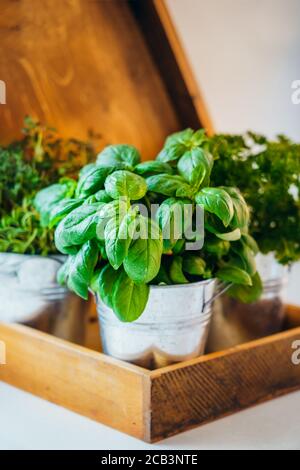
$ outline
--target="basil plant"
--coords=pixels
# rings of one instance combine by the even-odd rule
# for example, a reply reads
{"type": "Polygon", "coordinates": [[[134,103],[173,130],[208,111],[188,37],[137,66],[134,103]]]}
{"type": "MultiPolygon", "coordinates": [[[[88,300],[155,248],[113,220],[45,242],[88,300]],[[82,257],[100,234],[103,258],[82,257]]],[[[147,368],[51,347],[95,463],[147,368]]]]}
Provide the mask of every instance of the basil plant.
{"type": "Polygon", "coordinates": [[[86,300],[89,290],[93,290],[114,312],[121,321],[132,322],[139,318],[146,306],[149,294],[150,285],[182,284],[215,278],[232,284],[231,294],[247,301],[254,301],[261,294],[261,284],[254,261],[257,247],[254,241],[248,234],[249,210],[238,189],[230,187],[210,187],[210,178],[213,166],[213,157],[203,146],[203,132],[188,130],[169,136],[162,150],[155,160],[142,162],[139,153],[132,145],[109,145],[99,154],[96,162],[85,166],[80,172],[78,182],[68,180],[48,187],[39,192],[35,199],[35,207],[40,213],[43,226],[55,227],[55,242],[57,249],[69,257],[58,273],[58,281],[86,300]],[[200,210],[202,224],[197,224],[197,214],[200,210]]]}

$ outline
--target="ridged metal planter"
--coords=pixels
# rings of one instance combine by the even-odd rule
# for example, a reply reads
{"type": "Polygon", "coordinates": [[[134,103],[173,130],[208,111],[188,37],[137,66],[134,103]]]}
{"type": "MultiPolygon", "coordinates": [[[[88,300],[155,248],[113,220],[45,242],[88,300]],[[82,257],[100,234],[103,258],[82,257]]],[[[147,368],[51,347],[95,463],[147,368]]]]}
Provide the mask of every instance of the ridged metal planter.
{"type": "Polygon", "coordinates": [[[262,278],[264,289],[262,297],[259,301],[249,304],[242,303],[225,295],[214,303],[212,320],[209,335],[207,347],[208,352],[220,351],[243,343],[264,337],[280,332],[283,328],[285,317],[285,293],[288,280],[288,267],[280,265],[272,254],[265,256],[261,254],[257,256],[257,264],[258,270],[262,278]]]}
{"type": "Polygon", "coordinates": [[[151,286],[148,303],[141,317],[133,323],[122,323],[115,315],[112,310],[105,305],[98,296],[97,303],[99,316],[103,350],[107,354],[116,358],[134,363],[149,369],[154,369],[196,357],[204,353],[212,309],[212,303],[215,296],[216,280],[210,280],[196,283],[171,286],[151,286]]]}
{"type": "Polygon", "coordinates": [[[62,255],[46,257],[34,255],[22,255],[10,253],[0,253],[0,322],[9,323],[20,323],[54,335],[73,342],[81,343],[84,335],[84,311],[81,299],[57,284],[56,279],[57,272],[65,259],[62,255]]]}

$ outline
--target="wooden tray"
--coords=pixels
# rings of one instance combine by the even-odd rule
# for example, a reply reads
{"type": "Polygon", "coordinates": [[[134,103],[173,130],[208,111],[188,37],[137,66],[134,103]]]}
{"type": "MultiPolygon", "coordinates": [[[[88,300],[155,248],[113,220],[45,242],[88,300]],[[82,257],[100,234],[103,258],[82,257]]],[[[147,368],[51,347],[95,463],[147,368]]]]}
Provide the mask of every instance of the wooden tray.
{"type": "Polygon", "coordinates": [[[300,389],[300,366],[292,364],[293,342],[300,339],[300,308],[287,307],[288,316],[297,327],[279,334],[233,348],[229,350],[200,357],[196,359],[154,371],[148,370],[110,358],[102,354],[20,325],[0,325],[0,340],[5,341],[7,353],[7,364],[0,366],[0,379],[43,398],[145,441],[153,442],[290,392],[300,389]]]}
{"type": "MultiPolygon", "coordinates": [[[[100,1],[74,0],[70,2],[55,0],[34,1],[28,0],[2,0],[0,20],[0,78],[6,82],[7,104],[0,107],[0,138],[2,143],[18,137],[24,116],[30,114],[56,127],[64,135],[84,139],[91,128],[99,134],[99,148],[111,143],[128,143],[137,146],[145,159],[153,158],[160,149],[167,134],[188,126],[196,128],[203,126],[212,134],[213,128],[206,107],[163,0],[118,0],[100,1]]],[[[293,340],[300,340],[300,327],[220,353],[210,355],[153,372],[112,359],[91,349],[99,339],[97,324],[92,317],[85,348],[24,326],[16,325],[0,325],[0,339],[6,343],[7,365],[0,366],[0,379],[25,390],[148,442],[152,442],[296,389],[300,388],[300,366],[294,366],[291,360],[293,340]]],[[[299,326],[300,310],[290,307],[288,312],[293,315],[293,326],[299,326]]]]}

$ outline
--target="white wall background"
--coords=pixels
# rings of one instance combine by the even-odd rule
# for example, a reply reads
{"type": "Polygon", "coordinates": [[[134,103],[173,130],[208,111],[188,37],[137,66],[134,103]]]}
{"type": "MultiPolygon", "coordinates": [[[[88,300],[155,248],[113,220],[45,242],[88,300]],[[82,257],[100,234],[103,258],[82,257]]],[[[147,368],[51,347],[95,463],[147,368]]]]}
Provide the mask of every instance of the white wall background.
{"type": "MultiPolygon", "coordinates": [[[[292,90],[291,85],[294,80],[300,80],[300,0],[166,0],[208,106],[215,128],[219,132],[243,132],[249,129],[260,132],[272,137],[279,133],[284,133],[296,140],[300,141],[300,105],[294,105],[291,100],[292,90]]],[[[300,264],[294,267],[289,288],[289,300],[300,303],[300,264]]]]}

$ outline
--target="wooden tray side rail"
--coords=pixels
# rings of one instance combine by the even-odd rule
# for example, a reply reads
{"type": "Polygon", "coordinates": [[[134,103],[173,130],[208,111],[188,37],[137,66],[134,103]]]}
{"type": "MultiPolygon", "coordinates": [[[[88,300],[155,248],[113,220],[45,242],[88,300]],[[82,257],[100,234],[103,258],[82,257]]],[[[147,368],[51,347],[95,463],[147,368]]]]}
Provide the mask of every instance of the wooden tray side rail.
{"type": "Polygon", "coordinates": [[[300,327],[271,337],[245,344],[224,352],[211,354],[184,364],[152,373],[151,403],[152,407],[151,436],[153,441],[159,440],[197,426],[207,423],[249,407],[291,392],[300,389],[300,365],[293,364],[292,359],[294,341],[300,340],[300,327]]]}

